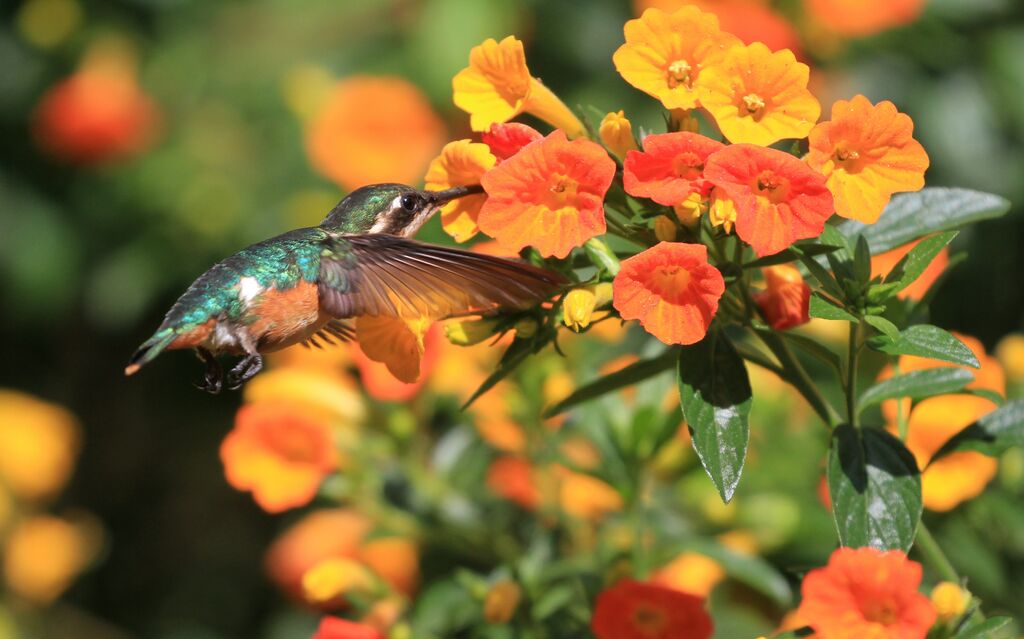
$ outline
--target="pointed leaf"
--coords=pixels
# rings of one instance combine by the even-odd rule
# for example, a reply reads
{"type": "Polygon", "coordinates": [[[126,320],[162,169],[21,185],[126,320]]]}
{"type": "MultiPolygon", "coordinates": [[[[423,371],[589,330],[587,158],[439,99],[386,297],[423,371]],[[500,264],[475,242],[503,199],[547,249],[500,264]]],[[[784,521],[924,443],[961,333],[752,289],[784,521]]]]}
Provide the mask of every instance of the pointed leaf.
{"type": "Polygon", "coordinates": [[[827,472],[829,488],[833,506],[833,516],[841,544],[852,547],[870,546],[881,550],[898,549],[905,551],[912,545],[922,510],[921,480],[914,458],[901,441],[887,432],[874,428],[857,429],[845,424],[836,428],[829,455],[827,472]]]}
{"type": "Polygon", "coordinates": [[[857,322],[858,318],[830,300],[827,299],[816,292],[811,297],[809,303],[809,315],[811,317],[829,320],[842,320],[852,322],[857,322]]]}
{"type": "Polygon", "coordinates": [[[857,282],[864,284],[868,283],[871,278],[871,253],[867,241],[863,236],[859,236],[855,247],[854,258],[854,274],[857,282]]]}
{"type": "Polygon", "coordinates": [[[742,473],[749,436],[748,420],[751,404],[751,391],[745,365],[730,341],[722,334],[712,333],[699,343],[682,349],[679,355],[678,377],[682,410],[691,432],[693,445],[703,466],[726,503],[731,499],[742,473]]]}
{"type": "Polygon", "coordinates": [[[954,635],[954,639],[1012,639],[1015,635],[1011,626],[1012,618],[1003,616],[1004,617],[994,617],[975,624],[966,626],[954,635]]]}
{"type": "Polygon", "coordinates": [[[864,317],[865,322],[872,326],[891,339],[897,339],[900,333],[898,327],[890,321],[880,316],[874,315],[868,315],[864,317]]]}
{"type": "Polygon", "coordinates": [[[858,402],[859,409],[890,399],[906,397],[917,399],[959,391],[974,380],[974,374],[967,369],[948,367],[937,368],[910,372],[881,381],[864,391],[858,402]]]}
{"type": "Polygon", "coordinates": [[[867,340],[867,345],[876,350],[892,355],[909,355],[923,357],[978,368],[980,364],[973,352],[958,339],[943,329],[930,325],[921,324],[909,327],[903,331],[894,339],[886,335],[881,335],[867,340]]]}
{"type": "Polygon", "coordinates": [[[1024,400],[1015,400],[1007,402],[1000,407],[982,417],[962,430],[944,444],[934,456],[932,461],[955,451],[975,451],[991,456],[999,455],[1010,447],[1024,445],[1024,400]]]}
{"type": "Polygon", "coordinates": [[[885,279],[885,283],[897,283],[897,288],[892,292],[894,293],[904,289],[918,279],[935,258],[957,235],[959,231],[948,231],[925,239],[907,253],[893,268],[887,275],[885,279]]]}
{"type": "Polygon", "coordinates": [[[838,299],[845,299],[845,294],[842,288],[830,272],[814,258],[799,252],[801,262],[826,293],[838,299]]]}
{"type": "Polygon", "coordinates": [[[616,372],[598,379],[577,389],[567,397],[544,411],[543,417],[547,418],[565,411],[579,404],[642,381],[667,370],[675,365],[677,358],[675,351],[670,349],[660,356],[645,360],[638,361],[616,372]]]}
{"type": "MultiPolygon", "coordinates": [[[[757,268],[793,262],[800,259],[800,255],[796,251],[787,248],[777,253],[753,260],[743,264],[743,268],[757,268]]],[[[822,255],[835,251],[839,247],[813,243],[797,245],[802,254],[811,257],[822,255]]]]}

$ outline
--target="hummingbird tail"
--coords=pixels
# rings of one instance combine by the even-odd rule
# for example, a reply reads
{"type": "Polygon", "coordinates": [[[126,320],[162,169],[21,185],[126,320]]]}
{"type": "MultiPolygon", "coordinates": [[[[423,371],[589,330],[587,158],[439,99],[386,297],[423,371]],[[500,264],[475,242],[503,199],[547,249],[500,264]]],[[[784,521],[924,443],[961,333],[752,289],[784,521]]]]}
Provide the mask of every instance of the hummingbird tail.
{"type": "Polygon", "coordinates": [[[125,369],[125,375],[129,376],[134,374],[143,366],[154,359],[172,343],[177,337],[176,331],[172,328],[165,328],[160,330],[140,346],[131,357],[127,367],[125,369]]]}

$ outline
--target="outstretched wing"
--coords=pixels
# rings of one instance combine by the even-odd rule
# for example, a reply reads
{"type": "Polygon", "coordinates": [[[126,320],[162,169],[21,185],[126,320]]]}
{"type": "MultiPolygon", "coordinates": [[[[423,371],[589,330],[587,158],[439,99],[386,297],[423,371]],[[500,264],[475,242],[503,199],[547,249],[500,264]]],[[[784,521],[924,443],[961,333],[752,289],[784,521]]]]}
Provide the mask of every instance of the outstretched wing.
{"type": "Polygon", "coordinates": [[[321,308],[327,313],[338,318],[361,316],[431,317],[436,319],[489,312],[502,307],[525,308],[547,298],[565,284],[566,280],[559,274],[519,262],[382,234],[365,235],[329,235],[324,241],[320,262],[319,293],[321,308]]]}

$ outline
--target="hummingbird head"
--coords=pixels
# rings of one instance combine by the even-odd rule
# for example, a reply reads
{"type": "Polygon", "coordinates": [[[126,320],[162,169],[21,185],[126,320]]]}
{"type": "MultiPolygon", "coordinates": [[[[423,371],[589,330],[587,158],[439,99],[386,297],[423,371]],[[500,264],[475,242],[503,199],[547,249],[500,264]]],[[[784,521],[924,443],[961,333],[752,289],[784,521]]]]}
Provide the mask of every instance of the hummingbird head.
{"type": "Polygon", "coordinates": [[[347,234],[359,234],[378,233],[410,237],[445,203],[456,198],[482,192],[482,187],[476,185],[455,187],[440,191],[426,191],[399,184],[386,183],[366,186],[355,190],[338,203],[328,214],[319,226],[347,234]]]}

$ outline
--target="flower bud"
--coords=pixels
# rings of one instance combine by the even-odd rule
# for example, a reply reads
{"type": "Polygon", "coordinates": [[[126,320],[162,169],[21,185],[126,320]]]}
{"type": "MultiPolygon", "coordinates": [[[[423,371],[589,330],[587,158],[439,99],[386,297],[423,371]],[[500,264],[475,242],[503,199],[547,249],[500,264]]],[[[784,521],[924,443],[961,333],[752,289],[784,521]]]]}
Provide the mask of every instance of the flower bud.
{"type": "Polygon", "coordinates": [[[700,192],[694,192],[689,195],[685,201],[673,207],[675,213],[681,224],[688,228],[694,228],[699,222],[702,213],[701,196],[700,192]]]}
{"type": "Polygon", "coordinates": [[[659,241],[670,242],[675,241],[677,232],[677,225],[668,216],[662,215],[654,219],[654,232],[656,237],[659,241]]]}
{"type": "Polygon", "coordinates": [[[302,587],[305,598],[312,603],[323,603],[355,591],[369,591],[373,586],[373,578],[367,569],[362,565],[350,559],[340,558],[332,558],[320,562],[305,572],[302,577],[302,587]]]}
{"type": "Polygon", "coordinates": [[[999,343],[996,348],[996,354],[999,361],[1002,365],[1008,378],[1012,381],[1017,381],[1024,380],[1024,335],[1018,334],[1011,334],[1004,337],[999,343]]]}
{"type": "Polygon", "coordinates": [[[936,585],[931,593],[931,601],[940,619],[944,622],[948,622],[962,615],[970,602],[971,597],[969,593],[956,583],[945,581],[936,585]]]}
{"type": "Polygon", "coordinates": [[[449,322],[444,326],[445,334],[450,343],[460,346],[470,346],[482,342],[493,335],[497,326],[497,321],[492,319],[484,319],[482,320],[473,320],[449,322]]]}
{"type": "Polygon", "coordinates": [[[609,112],[603,119],[599,127],[599,133],[602,141],[614,155],[620,159],[624,159],[627,151],[639,149],[633,136],[631,122],[624,116],[624,111],[609,112]]]}
{"type": "Polygon", "coordinates": [[[670,131],[682,131],[694,133],[699,133],[699,122],[692,114],[691,110],[683,109],[672,109],[670,113],[670,131]]]}
{"type": "Polygon", "coordinates": [[[563,321],[566,326],[577,332],[589,326],[593,311],[597,308],[605,305],[611,300],[612,292],[612,285],[606,282],[590,286],[577,288],[568,293],[563,303],[563,321]]]}
{"type": "Polygon", "coordinates": [[[763,273],[767,290],[754,296],[755,300],[770,326],[777,330],[784,330],[809,322],[809,308],[810,290],[797,269],[788,263],[764,268],[763,273]]]}
{"type": "Polygon", "coordinates": [[[525,318],[518,321],[514,326],[517,338],[530,339],[536,335],[538,327],[536,320],[529,318],[525,318]]]}
{"type": "Polygon", "coordinates": [[[484,602],[484,617],[488,623],[497,624],[503,624],[508,623],[514,614],[521,600],[521,588],[513,581],[501,581],[496,584],[487,592],[484,602]]]}

